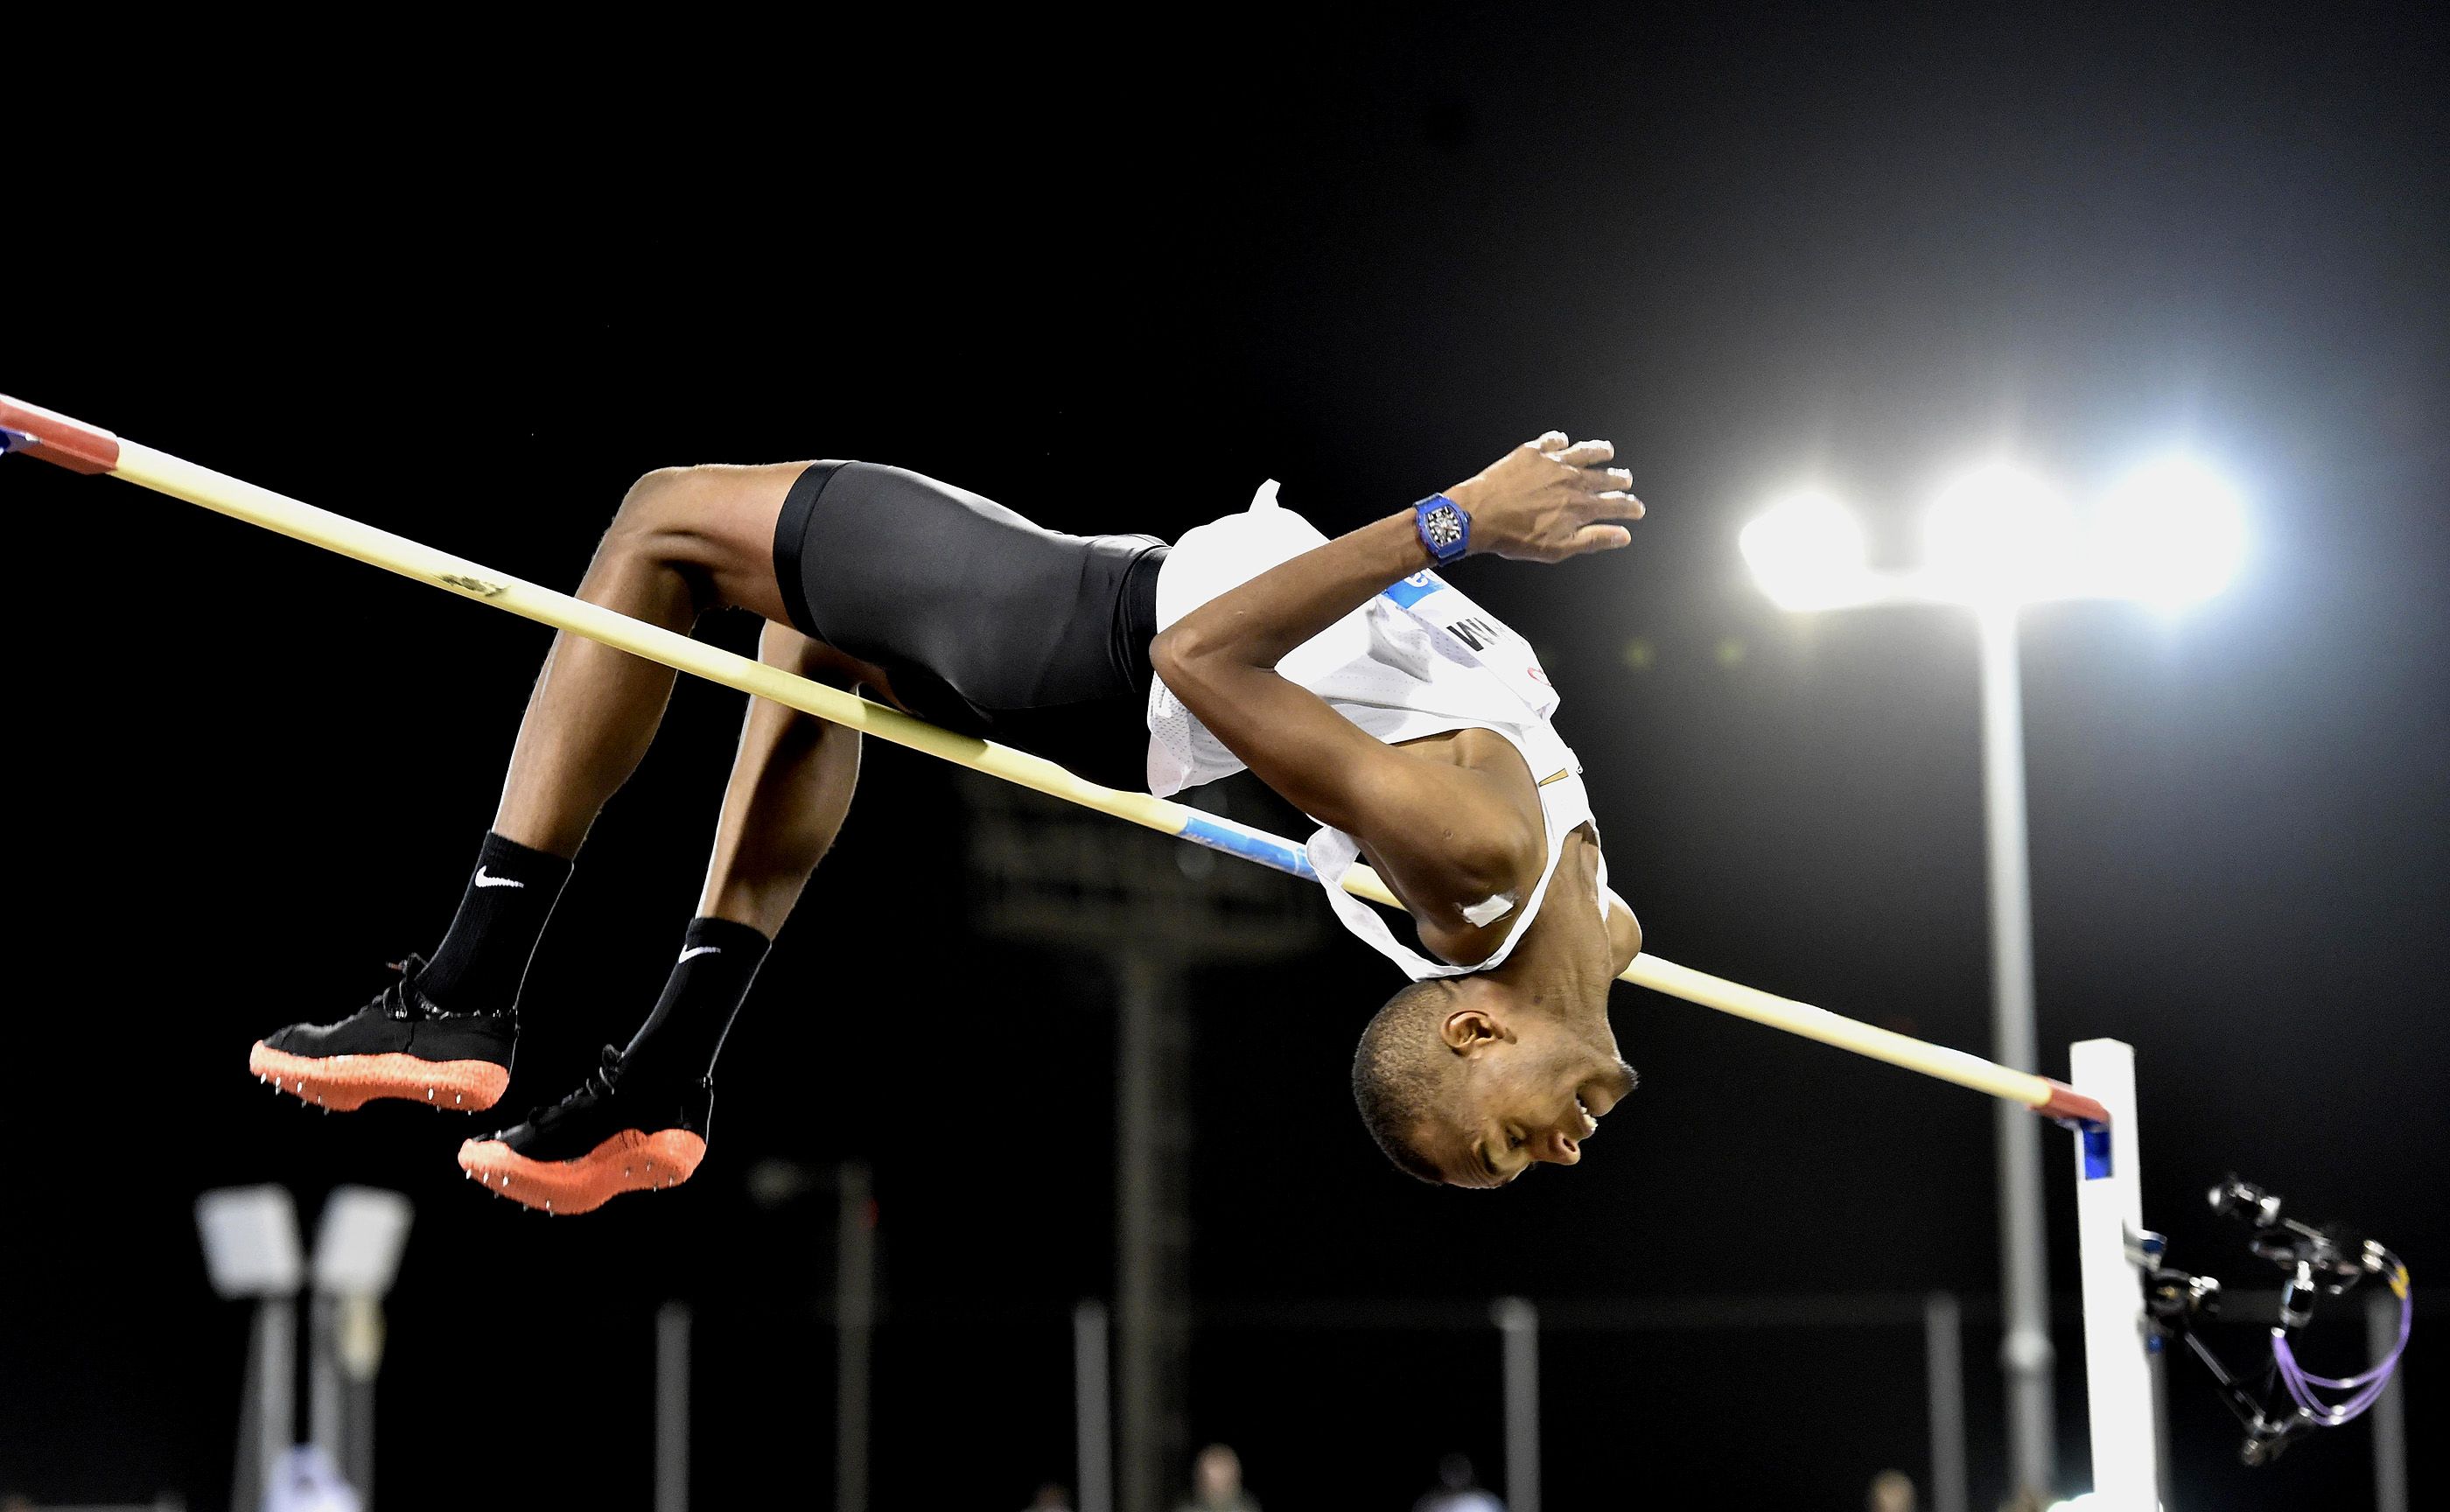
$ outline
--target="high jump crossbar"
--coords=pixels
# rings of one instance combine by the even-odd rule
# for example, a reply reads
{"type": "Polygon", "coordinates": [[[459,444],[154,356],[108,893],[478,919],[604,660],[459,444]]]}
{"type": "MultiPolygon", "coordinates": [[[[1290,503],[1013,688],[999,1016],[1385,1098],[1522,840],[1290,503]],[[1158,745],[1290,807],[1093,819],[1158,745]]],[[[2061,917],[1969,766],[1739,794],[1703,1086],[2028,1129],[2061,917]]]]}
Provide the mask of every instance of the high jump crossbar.
{"type": "MultiPolygon", "coordinates": [[[[0,395],[0,440],[6,448],[88,475],[106,474],[730,688],[1057,798],[1299,877],[1316,878],[1301,844],[1174,802],[1092,784],[1050,761],[985,740],[956,734],[858,696],[515,577],[133,442],[73,418],[0,395]]],[[[2031,1108],[2046,1116],[2100,1131],[2111,1116],[2102,1102],[2051,1078],[2009,1067],[1643,954],[1620,974],[1623,980],[2031,1108]]],[[[1371,867],[1355,865],[1343,881],[1347,891],[1390,908],[1402,906],[1371,867]]]]}

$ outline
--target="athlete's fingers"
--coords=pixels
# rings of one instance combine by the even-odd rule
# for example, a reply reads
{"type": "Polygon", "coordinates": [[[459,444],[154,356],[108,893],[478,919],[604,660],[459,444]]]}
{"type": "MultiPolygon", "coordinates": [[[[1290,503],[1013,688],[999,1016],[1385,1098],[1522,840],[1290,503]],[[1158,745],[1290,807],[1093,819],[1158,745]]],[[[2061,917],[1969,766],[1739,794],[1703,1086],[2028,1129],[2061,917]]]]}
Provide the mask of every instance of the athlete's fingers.
{"type": "Polygon", "coordinates": [[[1568,443],[1568,438],[1564,432],[1550,431],[1544,434],[1531,444],[1534,448],[1544,453],[1553,455],[1563,450],[1568,443]]]}
{"type": "Polygon", "coordinates": [[[1620,468],[1584,468],[1580,483],[1585,492],[1597,494],[1629,491],[1631,480],[1630,471],[1620,468]]]}
{"type": "Polygon", "coordinates": [[[1644,512],[1642,502],[1627,489],[1617,485],[1616,481],[1604,475],[1585,472],[1583,476],[1594,481],[1585,482],[1571,497],[1573,510],[1584,523],[1611,519],[1641,518],[1644,512]]]}
{"type": "Polygon", "coordinates": [[[1577,467],[1592,467],[1611,461],[1614,456],[1612,443],[1603,440],[1592,440],[1578,443],[1552,454],[1556,460],[1577,467]]]}
{"type": "Polygon", "coordinates": [[[1578,531],[1570,543],[1572,553],[1583,554],[1621,548],[1631,544],[1631,533],[1622,526],[1610,525],[1590,525],[1578,531]]]}

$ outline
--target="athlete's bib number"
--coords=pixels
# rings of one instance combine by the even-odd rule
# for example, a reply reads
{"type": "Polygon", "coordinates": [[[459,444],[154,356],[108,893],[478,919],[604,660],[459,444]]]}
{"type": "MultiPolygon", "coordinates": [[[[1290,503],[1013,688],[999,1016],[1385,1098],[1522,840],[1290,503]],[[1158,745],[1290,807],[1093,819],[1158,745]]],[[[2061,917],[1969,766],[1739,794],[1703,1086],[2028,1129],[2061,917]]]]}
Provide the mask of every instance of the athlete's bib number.
{"type": "Polygon", "coordinates": [[[1560,701],[1527,642],[1432,572],[1422,572],[1407,577],[1383,591],[1383,596],[1489,671],[1542,719],[1550,716],[1560,701]]]}

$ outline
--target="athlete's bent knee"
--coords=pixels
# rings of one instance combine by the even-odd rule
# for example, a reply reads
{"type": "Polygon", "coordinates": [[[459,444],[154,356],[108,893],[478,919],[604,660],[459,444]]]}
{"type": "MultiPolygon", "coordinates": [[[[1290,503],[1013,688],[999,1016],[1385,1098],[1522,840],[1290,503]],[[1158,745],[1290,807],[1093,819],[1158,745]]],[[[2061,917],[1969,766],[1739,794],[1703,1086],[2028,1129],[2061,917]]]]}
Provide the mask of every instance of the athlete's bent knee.
{"type": "Polygon", "coordinates": [[[626,493],[614,519],[614,529],[653,529],[676,505],[699,469],[689,467],[671,467],[653,470],[638,477],[626,493]]]}
{"type": "Polygon", "coordinates": [[[699,468],[676,467],[654,470],[639,477],[629,489],[606,532],[602,550],[620,556],[677,563],[694,561],[691,499],[697,491],[699,468]]]}

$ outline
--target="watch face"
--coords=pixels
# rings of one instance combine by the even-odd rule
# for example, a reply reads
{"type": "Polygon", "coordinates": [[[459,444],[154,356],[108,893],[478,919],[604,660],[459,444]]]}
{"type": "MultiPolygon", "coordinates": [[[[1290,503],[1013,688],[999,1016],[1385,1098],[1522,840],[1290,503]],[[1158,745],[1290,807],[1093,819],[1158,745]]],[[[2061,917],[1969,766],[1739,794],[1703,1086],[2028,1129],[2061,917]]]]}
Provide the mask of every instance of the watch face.
{"type": "Polygon", "coordinates": [[[1457,510],[1452,505],[1442,505],[1428,513],[1425,519],[1428,539],[1433,550],[1443,551],[1456,545],[1463,537],[1463,522],[1457,510]]]}

